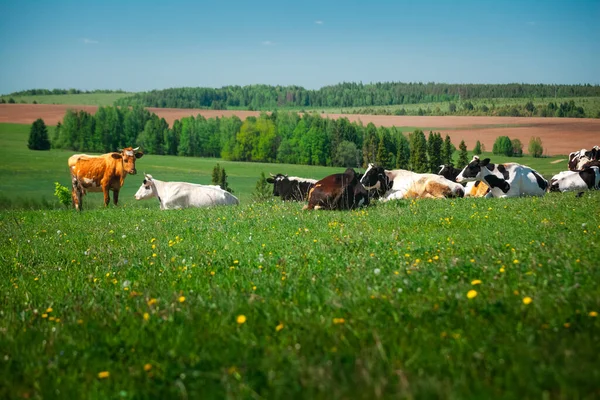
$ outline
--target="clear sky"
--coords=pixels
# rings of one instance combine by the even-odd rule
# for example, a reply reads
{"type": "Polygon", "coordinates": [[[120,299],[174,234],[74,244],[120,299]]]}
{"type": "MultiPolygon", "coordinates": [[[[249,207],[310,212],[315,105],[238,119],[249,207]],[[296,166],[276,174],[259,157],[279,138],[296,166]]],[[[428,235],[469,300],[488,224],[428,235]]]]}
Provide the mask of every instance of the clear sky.
{"type": "Polygon", "coordinates": [[[140,91],[173,87],[216,87],[253,84],[298,85],[311,89],[343,82],[400,82],[600,84],[600,0],[520,0],[326,1],[219,1],[139,0],[65,1],[0,0],[0,94],[35,88],[118,89],[140,91]]]}

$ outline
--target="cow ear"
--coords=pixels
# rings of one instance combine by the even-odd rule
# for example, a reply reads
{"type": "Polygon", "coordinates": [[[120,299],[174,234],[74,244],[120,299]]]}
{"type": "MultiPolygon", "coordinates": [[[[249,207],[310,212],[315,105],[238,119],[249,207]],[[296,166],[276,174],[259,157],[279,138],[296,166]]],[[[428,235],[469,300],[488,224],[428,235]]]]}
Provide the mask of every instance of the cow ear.
{"type": "Polygon", "coordinates": [[[142,157],[144,154],[141,152],[137,152],[136,154],[135,152],[135,157],[138,159],[142,157]]]}
{"type": "Polygon", "coordinates": [[[111,153],[111,157],[115,159],[122,159],[122,155],[118,153],[111,153]]]}
{"type": "Polygon", "coordinates": [[[489,164],[490,160],[491,159],[487,158],[483,160],[480,163],[481,166],[485,166],[489,164]]]}
{"type": "Polygon", "coordinates": [[[268,178],[265,180],[269,183],[274,184],[274,179],[270,178],[268,178]]]}

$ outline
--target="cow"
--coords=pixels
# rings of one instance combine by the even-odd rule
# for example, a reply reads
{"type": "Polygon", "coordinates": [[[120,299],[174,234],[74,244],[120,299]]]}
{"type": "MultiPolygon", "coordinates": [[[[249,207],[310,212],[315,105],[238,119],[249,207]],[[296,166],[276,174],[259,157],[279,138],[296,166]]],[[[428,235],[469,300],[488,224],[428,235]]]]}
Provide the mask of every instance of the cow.
{"type": "Polygon", "coordinates": [[[569,154],[568,167],[569,171],[576,171],[581,170],[585,168],[585,164],[591,161],[600,161],[600,146],[595,146],[590,150],[582,149],[578,151],[572,152],[569,154]]]}
{"type": "Polygon", "coordinates": [[[267,182],[273,184],[273,196],[280,196],[283,201],[304,201],[307,199],[308,193],[317,181],[318,180],[295,177],[288,177],[287,175],[279,174],[275,175],[271,174],[271,178],[267,178],[267,182]]]}
{"type": "Polygon", "coordinates": [[[465,190],[465,197],[492,197],[490,190],[490,188],[487,184],[482,181],[472,181],[466,183],[465,190]]]}
{"type": "Polygon", "coordinates": [[[316,182],[314,186],[310,191],[308,195],[308,204],[302,208],[304,210],[320,209],[333,210],[354,209],[363,205],[369,205],[369,195],[359,180],[356,172],[352,168],[348,168],[344,173],[330,175],[316,182]]]}
{"type": "Polygon", "coordinates": [[[440,170],[437,174],[442,176],[447,179],[453,182],[455,182],[458,175],[461,171],[461,169],[455,168],[454,168],[452,164],[444,164],[440,165],[440,170]]]}
{"type": "Polygon", "coordinates": [[[136,200],[149,199],[155,197],[158,199],[161,210],[190,208],[191,207],[205,207],[221,205],[239,205],[239,200],[235,196],[215,185],[205,185],[183,182],[168,182],[155,179],[150,174],[145,174],[145,179],[135,195],[136,200]]]}
{"type": "Polygon", "coordinates": [[[545,194],[548,187],[548,182],[536,171],[526,166],[514,163],[500,164],[491,164],[489,157],[481,161],[478,156],[474,156],[472,160],[461,172],[456,179],[459,182],[466,182],[480,180],[485,182],[491,189],[491,196],[496,197],[541,196],[545,194]]]}
{"type": "Polygon", "coordinates": [[[377,190],[384,193],[381,197],[379,201],[387,201],[395,199],[412,198],[433,198],[464,197],[464,188],[459,184],[451,181],[439,175],[433,174],[422,174],[400,169],[394,170],[387,170],[369,163],[368,167],[360,181],[368,191],[377,190]]]}
{"type": "Polygon", "coordinates": [[[569,191],[579,191],[578,196],[581,196],[585,190],[600,189],[600,167],[594,166],[578,171],[564,171],[552,177],[550,183],[549,191],[553,192],[556,191],[564,192],[569,191]]]}
{"type": "Polygon", "coordinates": [[[82,210],[82,199],[86,192],[103,192],[104,196],[104,206],[107,207],[110,201],[109,189],[113,191],[113,199],[115,206],[117,205],[119,192],[128,173],[134,175],[137,173],[135,165],[136,160],[143,156],[143,152],[138,152],[138,148],[127,147],[117,152],[113,152],[97,156],[92,156],[84,154],[78,154],[71,156],[68,160],[68,164],[72,180],[72,198],[75,208],[80,211],[82,210]]]}

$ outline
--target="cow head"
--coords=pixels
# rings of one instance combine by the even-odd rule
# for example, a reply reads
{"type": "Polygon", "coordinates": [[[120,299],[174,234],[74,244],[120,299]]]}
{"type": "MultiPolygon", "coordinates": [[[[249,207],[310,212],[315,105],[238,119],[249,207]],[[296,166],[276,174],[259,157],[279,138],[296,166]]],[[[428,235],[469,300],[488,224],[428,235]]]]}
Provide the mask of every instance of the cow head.
{"type": "Polygon", "coordinates": [[[273,184],[273,196],[280,196],[281,194],[282,185],[289,181],[287,174],[286,175],[280,174],[275,175],[271,174],[270,173],[271,178],[267,178],[267,182],[273,184]]]}
{"type": "Polygon", "coordinates": [[[456,179],[457,182],[466,182],[478,180],[482,180],[483,178],[482,168],[488,165],[490,161],[489,157],[481,161],[478,156],[474,156],[472,160],[459,174],[456,179]]]}
{"type": "Polygon", "coordinates": [[[140,200],[147,199],[154,197],[156,189],[155,188],[152,176],[148,174],[144,174],[145,178],[142,184],[138,190],[135,195],[136,200],[140,200]]]}
{"type": "Polygon", "coordinates": [[[115,159],[122,160],[124,171],[129,174],[136,175],[137,171],[135,167],[135,163],[136,159],[143,157],[143,152],[138,152],[139,147],[135,148],[129,147],[121,149],[120,153],[111,153],[111,156],[115,159]]]}
{"type": "Polygon", "coordinates": [[[364,186],[366,190],[379,189],[387,190],[386,188],[382,188],[382,184],[384,187],[389,181],[383,167],[379,167],[374,165],[370,163],[367,169],[363,175],[360,179],[360,183],[364,186]]]}

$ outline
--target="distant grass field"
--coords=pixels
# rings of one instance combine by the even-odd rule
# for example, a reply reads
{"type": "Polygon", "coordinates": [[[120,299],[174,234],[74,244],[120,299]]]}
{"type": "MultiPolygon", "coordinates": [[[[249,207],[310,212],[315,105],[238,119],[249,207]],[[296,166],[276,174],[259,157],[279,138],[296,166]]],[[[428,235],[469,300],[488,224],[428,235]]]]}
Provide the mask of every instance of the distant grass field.
{"type": "MultiPolygon", "coordinates": [[[[67,158],[75,152],[66,150],[32,151],[26,148],[30,126],[18,124],[0,124],[0,157],[2,168],[0,168],[0,209],[4,208],[35,207],[41,203],[50,208],[60,207],[54,195],[54,181],[70,187],[70,177],[67,165],[67,158]]],[[[282,173],[316,179],[344,170],[339,167],[322,167],[281,164],[229,162],[218,159],[146,155],[137,162],[138,175],[128,176],[120,193],[119,203],[125,207],[141,205],[132,197],[142,183],[144,172],[151,174],[157,179],[171,181],[184,181],[205,184],[211,184],[212,169],[218,163],[225,169],[228,176],[228,182],[234,193],[242,202],[249,202],[261,173],[282,173]]],[[[527,157],[515,158],[502,157],[486,154],[495,162],[516,162],[525,164],[537,170],[547,178],[560,171],[566,169],[566,157],[538,158],[527,157]],[[552,163],[563,158],[564,162],[552,163]]],[[[84,198],[84,207],[102,207],[102,194],[92,193],[84,198]]],[[[158,207],[158,202],[148,200],[149,204],[158,207]]],[[[49,127],[51,137],[54,127],[49,127]]]]}
{"type": "Polygon", "coordinates": [[[131,96],[131,93],[84,93],[80,94],[48,95],[9,96],[7,95],[0,96],[2,98],[7,101],[12,97],[16,103],[24,102],[30,104],[35,101],[39,104],[55,104],[78,105],[86,105],[107,106],[112,105],[117,100],[121,98],[131,96]]]}

